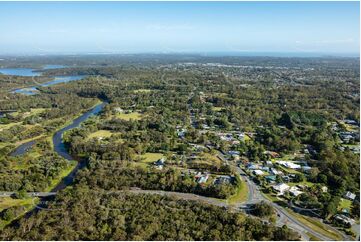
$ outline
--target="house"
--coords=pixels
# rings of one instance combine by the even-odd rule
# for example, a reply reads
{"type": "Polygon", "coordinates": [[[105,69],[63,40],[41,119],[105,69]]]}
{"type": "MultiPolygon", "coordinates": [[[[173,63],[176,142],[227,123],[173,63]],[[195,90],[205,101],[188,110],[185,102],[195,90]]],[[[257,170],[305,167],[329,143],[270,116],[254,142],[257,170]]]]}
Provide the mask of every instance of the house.
{"type": "Polygon", "coordinates": [[[294,169],[300,169],[301,167],[301,166],[292,162],[288,161],[277,161],[275,162],[287,168],[294,169]]]}
{"type": "Polygon", "coordinates": [[[354,120],[347,119],[343,120],[344,122],[345,123],[351,125],[356,125],[357,127],[357,122],[354,120]]]}
{"type": "Polygon", "coordinates": [[[297,196],[303,193],[303,192],[299,190],[297,186],[292,186],[289,190],[289,192],[291,195],[296,197],[297,196]]]}
{"type": "Polygon", "coordinates": [[[260,166],[258,164],[250,163],[247,165],[247,169],[252,170],[256,170],[260,168],[260,166]]]}
{"type": "Polygon", "coordinates": [[[322,186],[321,189],[322,192],[325,193],[329,190],[328,189],[326,186],[322,186]]]}
{"type": "Polygon", "coordinates": [[[206,125],[208,124],[204,124],[202,125],[203,129],[210,129],[210,126],[206,125]]]}
{"type": "Polygon", "coordinates": [[[272,168],[271,167],[270,172],[272,175],[279,175],[283,174],[283,172],[276,170],[278,169],[272,168]]]}
{"type": "Polygon", "coordinates": [[[339,222],[346,225],[351,226],[354,224],[355,224],[355,220],[352,219],[342,214],[338,214],[334,216],[334,219],[339,222]]]}
{"type": "Polygon", "coordinates": [[[268,175],[270,176],[265,176],[266,181],[269,183],[275,183],[276,181],[276,176],[274,175],[268,175]]]}
{"type": "Polygon", "coordinates": [[[265,164],[265,166],[270,167],[274,166],[273,165],[272,161],[266,161],[265,164]]]}
{"type": "Polygon", "coordinates": [[[348,190],[344,196],[345,198],[351,200],[352,201],[356,198],[356,194],[352,193],[349,191],[348,190]]]}
{"type": "Polygon", "coordinates": [[[240,156],[238,155],[232,155],[233,160],[238,161],[240,160],[240,156]]]}
{"type": "Polygon", "coordinates": [[[232,156],[235,155],[240,155],[240,152],[238,151],[237,151],[232,150],[228,151],[228,154],[232,156]]]}
{"type": "Polygon", "coordinates": [[[122,108],[118,107],[114,108],[114,111],[118,113],[124,113],[124,110],[122,108]]]}
{"type": "Polygon", "coordinates": [[[235,177],[224,175],[220,175],[222,176],[218,176],[214,182],[215,185],[225,184],[229,184],[233,182],[234,178],[235,177]]]}
{"type": "Polygon", "coordinates": [[[291,180],[291,178],[289,176],[285,175],[286,176],[282,176],[282,180],[286,182],[290,182],[291,180]]]}
{"type": "Polygon", "coordinates": [[[186,131],[187,130],[183,128],[181,129],[177,129],[177,133],[178,137],[183,138],[184,138],[186,131]]]}
{"type": "Polygon", "coordinates": [[[155,162],[154,161],[154,165],[156,166],[156,168],[160,170],[163,169],[163,168],[165,164],[165,158],[162,158],[160,159],[155,162]]]}
{"type": "Polygon", "coordinates": [[[269,172],[270,168],[265,166],[264,166],[260,168],[262,169],[260,170],[267,172],[269,172]]]}
{"type": "Polygon", "coordinates": [[[288,185],[284,183],[282,183],[272,186],[273,190],[279,194],[277,195],[280,195],[285,194],[283,193],[287,191],[291,188],[288,185]]]}
{"type": "Polygon", "coordinates": [[[197,183],[202,184],[202,183],[206,183],[209,177],[209,174],[204,174],[206,175],[202,175],[197,179],[197,183]]]}
{"type": "Polygon", "coordinates": [[[310,166],[302,166],[302,171],[306,173],[310,173],[312,169],[310,166]]]}
{"type": "Polygon", "coordinates": [[[280,157],[279,153],[271,151],[265,151],[262,153],[268,155],[272,158],[275,158],[280,157]]]}
{"type": "Polygon", "coordinates": [[[259,170],[255,170],[254,169],[253,174],[258,175],[262,175],[265,173],[263,171],[259,170]]]}

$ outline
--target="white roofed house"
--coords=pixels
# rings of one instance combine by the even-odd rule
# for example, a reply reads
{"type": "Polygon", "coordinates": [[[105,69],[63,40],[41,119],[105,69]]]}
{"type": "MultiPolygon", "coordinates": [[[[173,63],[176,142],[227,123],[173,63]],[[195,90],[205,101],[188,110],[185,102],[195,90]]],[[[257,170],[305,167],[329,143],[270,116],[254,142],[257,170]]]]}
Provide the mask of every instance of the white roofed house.
{"type": "Polygon", "coordinates": [[[289,192],[291,195],[296,197],[297,196],[303,193],[302,190],[301,192],[297,186],[292,186],[289,190],[289,192]]]}
{"type": "Polygon", "coordinates": [[[256,175],[260,175],[259,176],[264,174],[264,172],[260,170],[255,170],[252,172],[256,175]]]}
{"type": "Polygon", "coordinates": [[[274,168],[271,168],[270,171],[271,174],[274,175],[281,175],[284,173],[280,171],[279,171],[274,168]]]}
{"type": "Polygon", "coordinates": [[[348,190],[344,196],[347,200],[348,199],[352,201],[356,198],[356,194],[353,193],[349,191],[348,190]]]}
{"type": "Polygon", "coordinates": [[[287,168],[294,169],[300,169],[301,167],[301,165],[293,163],[294,162],[286,161],[277,161],[275,162],[287,168]]]}
{"type": "Polygon", "coordinates": [[[287,191],[290,189],[290,185],[289,187],[288,185],[284,183],[282,183],[272,186],[273,190],[279,194],[277,195],[282,195],[287,191]]]}
{"type": "Polygon", "coordinates": [[[209,177],[209,174],[203,174],[205,175],[201,175],[198,179],[197,181],[199,184],[206,183],[209,177]]]}

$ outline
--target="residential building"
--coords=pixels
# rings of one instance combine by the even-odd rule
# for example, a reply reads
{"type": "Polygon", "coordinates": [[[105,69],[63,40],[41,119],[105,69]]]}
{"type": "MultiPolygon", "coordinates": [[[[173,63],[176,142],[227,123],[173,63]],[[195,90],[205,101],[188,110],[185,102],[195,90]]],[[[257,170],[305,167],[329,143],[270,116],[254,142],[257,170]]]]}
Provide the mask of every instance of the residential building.
{"type": "Polygon", "coordinates": [[[348,190],[344,196],[345,198],[351,200],[352,201],[356,198],[356,194],[352,193],[349,191],[348,190]]]}
{"type": "Polygon", "coordinates": [[[280,195],[285,194],[283,193],[287,191],[291,188],[288,185],[284,183],[282,183],[272,186],[273,190],[279,194],[277,195],[280,195]]]}

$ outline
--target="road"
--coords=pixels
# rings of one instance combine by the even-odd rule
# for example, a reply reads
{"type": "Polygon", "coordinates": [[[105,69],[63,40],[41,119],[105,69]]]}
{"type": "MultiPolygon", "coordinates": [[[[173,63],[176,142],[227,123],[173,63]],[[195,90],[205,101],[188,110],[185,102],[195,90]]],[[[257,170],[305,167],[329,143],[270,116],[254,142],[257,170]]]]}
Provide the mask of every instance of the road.
{"type": "MultiPolygon", "coordinates": [[[[309,240],[309,236],[305,233],[311,234],[323,240],[333,240],[315,231],[301,223],[284,209],[280,206],[272,202],[272,205],[278,214],[276,224],[279,226],[287,225],[290,228],[300,233],[301,237],[305,240],[309,240]]],[[[242,209],[246,212],[250,205],[256,203],[263,201],[269,203],[271,202],[259,191],[258,186],[254,182],[250,180],[246,173],[238,166],[229,161],[220,150],[216,150],[218,151],[217,157],[221,159],[224,163],[229,164],[234,167],[238,174],[240,174],[246,183],[248,187],[249,192],[247,201],[236,205],[236,207],[242,209]]],[[[196,123],[194,115],[191,111],[192,106],[189,102],[188,106],[190,115],[190,125],[196,129],[196,123]]],[[[193,95],[195,90],[189,94],[189,101],[193,95]]],[[[207,145],[207,148],[214,148],[214,147],[207,145]]],[[[208,200],[205,201],[209,202],[208,200]]]]}
{"type": "MultiPolygon", "coordinates": [[[[300,222],[293,216],[282,207],[277,204],[270,201],[260,192],[258,187],[247,175],[240,167],[234,166],[237,171],[246,182],[248,187],[249,195],[247,201],[242,204],[244,208],[246,204],[252,204],[257,203],[263,201],[269,203],[271,203],[273,207],[276,211],[278,215],[276,224],[279,226],[287,225],[290,228],[300,233],[303,239],[309,240],[309,236],[305,233],[311,234],[325,241],[334,240],[317,232],[300,222]]],[[[348,237],[341,233],[338,233],[342,235],[344,240],[352,240],[348,237]]],[[[327,224],[323,224],[331,230],[339,232],[327,224]]]]}

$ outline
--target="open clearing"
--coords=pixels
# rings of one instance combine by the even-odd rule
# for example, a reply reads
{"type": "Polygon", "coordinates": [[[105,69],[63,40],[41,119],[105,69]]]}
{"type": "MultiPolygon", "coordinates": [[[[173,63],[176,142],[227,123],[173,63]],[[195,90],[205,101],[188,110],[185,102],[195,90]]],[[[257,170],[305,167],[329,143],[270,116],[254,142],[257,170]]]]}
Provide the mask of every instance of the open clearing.
{"type": "Polygon", "coordinates": [[[116,116],[117,118],[129,121],[130,120],[140,120],[142,118],[142,114],[138,112],[133,112],[131,113],[122,113],[116,114],[116,116]]]}
{"type": "Polygon", "coordinates": [[[148,163],[154,162],[162,158],[163,156],[163,154],[161,153],[146,153],[143,155],[141,155],[142,161],[148,163]]]}
{"type": "Polygon", "coordinates": [[[98,138],[107,138],[111,136],[113,134],[110,131],[106,130],[99,130],[95,132],[90,134],[87,138],[87,139],[98,138]]]}
{"type": "Polygon", "coordinates": [[[241,183],[238,186],[235,194],[228,198],[228,202],[231,204],[240,203],[246,201],[248,197],[248,187],[245,181],[241,179],[241,183]]]}
{"type": "Polygon", "coordinates": [[[153,91],[150,89],[138,89],[133,91],[135,92],[133,93],[148,93],[153,91]]]}

